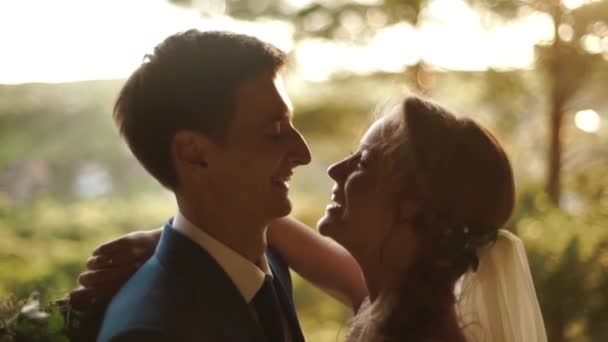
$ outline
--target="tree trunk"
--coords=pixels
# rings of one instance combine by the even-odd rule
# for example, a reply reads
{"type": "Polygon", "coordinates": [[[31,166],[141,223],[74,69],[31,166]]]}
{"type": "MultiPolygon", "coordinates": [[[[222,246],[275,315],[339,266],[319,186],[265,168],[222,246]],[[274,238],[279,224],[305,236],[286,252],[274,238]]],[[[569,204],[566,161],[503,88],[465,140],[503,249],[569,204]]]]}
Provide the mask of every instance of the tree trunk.
{"type": "Polygon", "coordinates": [[[548,160],[548,176],[547,191],[552,204],[559,205],[561,190],[561,164],[562,150],[561,131],[564,113],[563,110],[563,100],[557,96],[553,95],[552,97],[549,122],[550,134],[550,142],[548,160]]]}
{"type": "Polygon", "coordinates": [[[561,189],[561,172],[562,140],[561,133],[564,111],[563,107],[565,102],[562,81],[560,76],[560,72],[562,67],[561,62],[562,43],[559,37],[558,30],[562,16],[562,10],[558,1],[553,7],[552,15],[554,26],[554,41],[551,48],[551,56],[549,68],[548,67],[551,92],[549,104],[549,141],[547,173],[547,183],[546,188],[549,198],[554,205],[558,206],[560,201],[561,189]]]}
{"type": "Polygon", "coordinates": [[[547,340],[553,342],[564,342],[566,341],[564,332],[565,330],[564,324],[563,324],[561,319],[557,320],[554,320],[553,324],[550,326],[548,326],[547,336],[547,340]]]}

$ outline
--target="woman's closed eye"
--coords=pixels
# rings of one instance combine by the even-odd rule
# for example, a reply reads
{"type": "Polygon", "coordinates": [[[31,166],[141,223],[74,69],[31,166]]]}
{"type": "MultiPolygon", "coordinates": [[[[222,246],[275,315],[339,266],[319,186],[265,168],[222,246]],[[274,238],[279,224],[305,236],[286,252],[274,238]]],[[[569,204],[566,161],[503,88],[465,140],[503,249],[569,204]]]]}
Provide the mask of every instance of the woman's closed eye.
{"type": "Polygon", "coordinates": [[[369,160],[369,153],[361,152],[358,158],[357,164],[357,168],[361,170],[364,170],[368,168],[369,160]]]}
{"type": "Polygon", "coordinates": [[[351,155],[349,163],[351,166],[356,168],[362,170],[366,169],[367,165],[367,159],[364,155],[363,152],[359,151],[361,152],[351,152],[351,155]]]}

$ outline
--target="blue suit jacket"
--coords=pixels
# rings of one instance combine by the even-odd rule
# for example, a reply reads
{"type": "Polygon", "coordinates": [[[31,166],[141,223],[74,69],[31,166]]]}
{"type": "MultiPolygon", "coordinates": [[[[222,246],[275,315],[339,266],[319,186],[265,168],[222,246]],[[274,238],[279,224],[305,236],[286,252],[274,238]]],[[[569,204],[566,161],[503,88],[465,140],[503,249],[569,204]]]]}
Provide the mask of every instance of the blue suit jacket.
{"type": "MultiPolygon", "coordinates": [[[[201,247],[175,230],[168,223],[164,228],[159,244],[153,256],[137,271],[112,300],[106,312],[98,338],[99,342],[118,341],[227,341],[233,342],[266,341],[263,331],[251,313],[251,309],[229,277],[211,256],[201,247]]],[[[292,286],[288,268],[284,261],[269,249],[266,254],[274,276],[274,283],[291,332],[293,342],[303,342],[304,340],[295,312],[292,297],[292,286]]]]}

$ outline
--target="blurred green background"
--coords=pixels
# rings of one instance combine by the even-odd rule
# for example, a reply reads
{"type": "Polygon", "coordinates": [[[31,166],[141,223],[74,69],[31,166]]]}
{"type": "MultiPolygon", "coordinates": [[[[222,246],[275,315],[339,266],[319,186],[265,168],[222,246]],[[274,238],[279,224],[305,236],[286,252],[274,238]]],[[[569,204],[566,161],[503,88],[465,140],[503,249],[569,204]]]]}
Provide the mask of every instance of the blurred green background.
{"type": "MultiPolygon", "coordinates": [[[[574,0],[440,0],[416,1],[378,0],[338,1],[283,0],[141,1],[7,1],[0,3],[0,40],[4,50],[0,62],[0,299],[11,294],[23,299],[37,289],[46,301],[61,298],[71,289],[90,252],[97,244],[133,230],[158,227],[175,212],[172,196],[147,175],[120,140],[111,121],[112,103],[127,74],[137,66],[143,55],[168,34],[191,27],[230,29],[256,35],[290,52],[291,60],[287,73],[287,86],[295,106],[295,124],[309,140],[314,162],[297,170],[292,183],[295,216],[313,227],[329,198],[332,184],[324,170],[352,150],[377,111],[409,90],[427,95],[459,113],[473,117],[494,131],[507,148],[515,170],[518,194],[518,206],[509,227],[525,241],[550,341],[608,341],[608,95],[608,1],[574,0]]],[[[349,310],[297,278],[296,283],[297,307],[308,341],[339,341],[348,327],[349,310]]]]}

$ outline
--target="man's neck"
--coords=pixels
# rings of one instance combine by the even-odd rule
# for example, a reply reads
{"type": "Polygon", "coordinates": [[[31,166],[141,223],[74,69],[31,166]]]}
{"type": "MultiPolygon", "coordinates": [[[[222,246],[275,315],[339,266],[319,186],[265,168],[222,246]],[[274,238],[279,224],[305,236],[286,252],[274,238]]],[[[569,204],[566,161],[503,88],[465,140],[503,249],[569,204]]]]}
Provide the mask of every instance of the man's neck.
{"type": "Polygon", "coordinates": [[[206,215],[206,210],[189,205],[178,199],[178,207],[182,215],[190,221],[194,225],[215,239],[233,250],[253,263],[258,264],[267,247],[266,236],[266,231],[267,223],[247,221],[240,219],[239,215],[226,215],[223,217],[218,217],[214,215],[206,215]]]}

